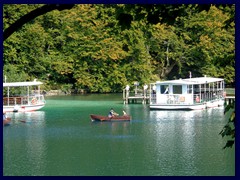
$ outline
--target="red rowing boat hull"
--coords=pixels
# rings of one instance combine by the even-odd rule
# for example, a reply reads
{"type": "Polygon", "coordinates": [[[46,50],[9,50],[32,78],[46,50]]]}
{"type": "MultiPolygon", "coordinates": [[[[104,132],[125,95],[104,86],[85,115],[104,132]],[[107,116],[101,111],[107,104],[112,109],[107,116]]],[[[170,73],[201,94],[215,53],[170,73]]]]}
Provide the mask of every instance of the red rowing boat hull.
{"type": "Polygon", "coordinates": [[[108,116],[104,116],[91,114],[90,117],[92,121],[129,121],[131,120],[131,116],[127,115],[121,116],[117,116],[110,118],[108,116]]]}
{"type": "Polygon", "coordinates": [[[11,118],[5,118],[7,119],[3,120],[3,125],[7,125],[11,122],[11,118]]]}

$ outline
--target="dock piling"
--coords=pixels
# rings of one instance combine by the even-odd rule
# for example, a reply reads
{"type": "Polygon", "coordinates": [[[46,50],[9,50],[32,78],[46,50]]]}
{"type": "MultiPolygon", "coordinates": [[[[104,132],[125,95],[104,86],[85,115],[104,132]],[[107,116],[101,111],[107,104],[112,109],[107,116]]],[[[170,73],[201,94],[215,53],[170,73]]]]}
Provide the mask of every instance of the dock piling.
{"type": "Polygon", "coordinates": [[[224,100],[225,102],[223,103],[227,105],[235,102],[235,96],[226,96],[224,100]]]}
{"type": "Polygon", "coordinates": [[[145,85],[143,90],[138,90],[137,92],[135,88],[134,93],[130,93],[132,94],[130,95],[129,87],[128,84],[124,90],[123,88],[123,100],[124,104],[127,104],[131,102],[132,103],[138,103],[139,100],[142,104],[146,104],[148,103],[149,95],[148,91],[147,90],[148,86],[146,85],[145,85]]]}

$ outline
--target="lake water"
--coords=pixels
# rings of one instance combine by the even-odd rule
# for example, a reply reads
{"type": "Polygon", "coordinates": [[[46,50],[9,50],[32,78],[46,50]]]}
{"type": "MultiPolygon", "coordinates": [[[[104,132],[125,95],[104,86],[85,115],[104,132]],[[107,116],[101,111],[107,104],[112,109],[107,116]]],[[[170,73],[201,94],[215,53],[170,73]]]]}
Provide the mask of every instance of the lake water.
{"type": "Polygon", "coordinates": [[[71,96],[62,96],[46,97],[47,105],[39,111],[34,112],[16,113],[7,114],[12,117],[12,124],[3,128],[3,176],[62,176],[173,176],[235,176],[235,148],[226,149],[222,149],[226,142],[219,133],[227,121],[224,117],[224,111],[222,107],[212,109],[192,111],[157,111],[149,110],[148,105],[136,104],[123,105],[122,94],[95,94],[91,95],[71,96]],[[111,107],[121,115],[123,109],[132,116],[132,121],[128,122],[92,122],[88,114],[98,114],[107,115],[111,107]],[[19,121],[24,119],[26,123],[19,121]]]}

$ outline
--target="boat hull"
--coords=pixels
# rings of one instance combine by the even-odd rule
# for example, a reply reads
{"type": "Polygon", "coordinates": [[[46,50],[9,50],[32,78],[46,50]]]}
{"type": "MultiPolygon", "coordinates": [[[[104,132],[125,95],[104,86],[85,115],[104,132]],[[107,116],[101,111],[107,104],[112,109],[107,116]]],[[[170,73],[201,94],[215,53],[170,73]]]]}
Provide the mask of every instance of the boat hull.
{"type": "Polygon", "coordinates": [[[150,109],[161,110],[192,110],[205,109],[206,107],[207,106],[203,104],[197,105],[166,105],[156,104],[154,105],[150,105],[150,109]]]}
{"type": "Polygon", "coordinates": [[[38,110],[44,107],[45,105],[45,103],[40,103],[42,104],[30,105],[23,105],[17,106],[19,105],[15,106],[17,105],[13,106],[3,106],[3,111],[6,112],[21,112],[34,111],[38,110]]]}
{"type": "Polygon", "coordinates": [[[216,100],[218,101],[207,102],[196,104],[188,105],[184,104],[178,105],[180,104],[152,104],[150,105],[150,109],[163,110],[199,110],[203,109],[210,108],[218,107],[224,105],[224,100],[216,100]]]}
{"type": "Polygon", "coordinates": [[[131,116],[127,115],[123,116],[117,116],[110,118],[108,116],[104,116],[91,114],[90,117],[92,121],[129,121],[131,120],[131,116]]]}

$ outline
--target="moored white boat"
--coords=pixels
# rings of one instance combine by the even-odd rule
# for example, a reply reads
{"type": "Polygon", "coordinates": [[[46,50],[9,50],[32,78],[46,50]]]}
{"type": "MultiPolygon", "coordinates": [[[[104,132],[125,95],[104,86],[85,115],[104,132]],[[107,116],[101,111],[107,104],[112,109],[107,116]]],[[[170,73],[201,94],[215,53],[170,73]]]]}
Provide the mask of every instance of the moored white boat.
{"type": "Polygon", "coordinates": [[[158,81],[155,83],[151,83],[150,88],[150,109],[175,110],[185,109],[190,110],[202,109],[221,106],[224,105],[224,99],[226,94],[224,90],[224,79],[219,78],[207,77],[199,77],[197,78],[192,78],[175,80],[163,81],[158,81]]]}
{"type": "Polygon", "coordinates": [[[29,111],[33,111],[38,110],[44,107],[46,102],[45,101],[44,97],[41,93],[40,95],[40,85],[44,83],[37,81],[32,81],[30,82],[19,82],[3,83],[3,88],[7,88],[7,91],[5,91],[6,95],[3,98],[3,111],[6,112],[10,112],[29,111]],[[14,95],[10,95],[10,92],[11,88],[25,88],[26,94],[24,95],[17,95],[19,96],[14,95]],[[34,93],[33,94],[30,92],[34,91],[34,93]],[[36,89],[31,89],[34,88],[36,89]],[[37,86],[37,90],[36,88],[37,86]]]}

